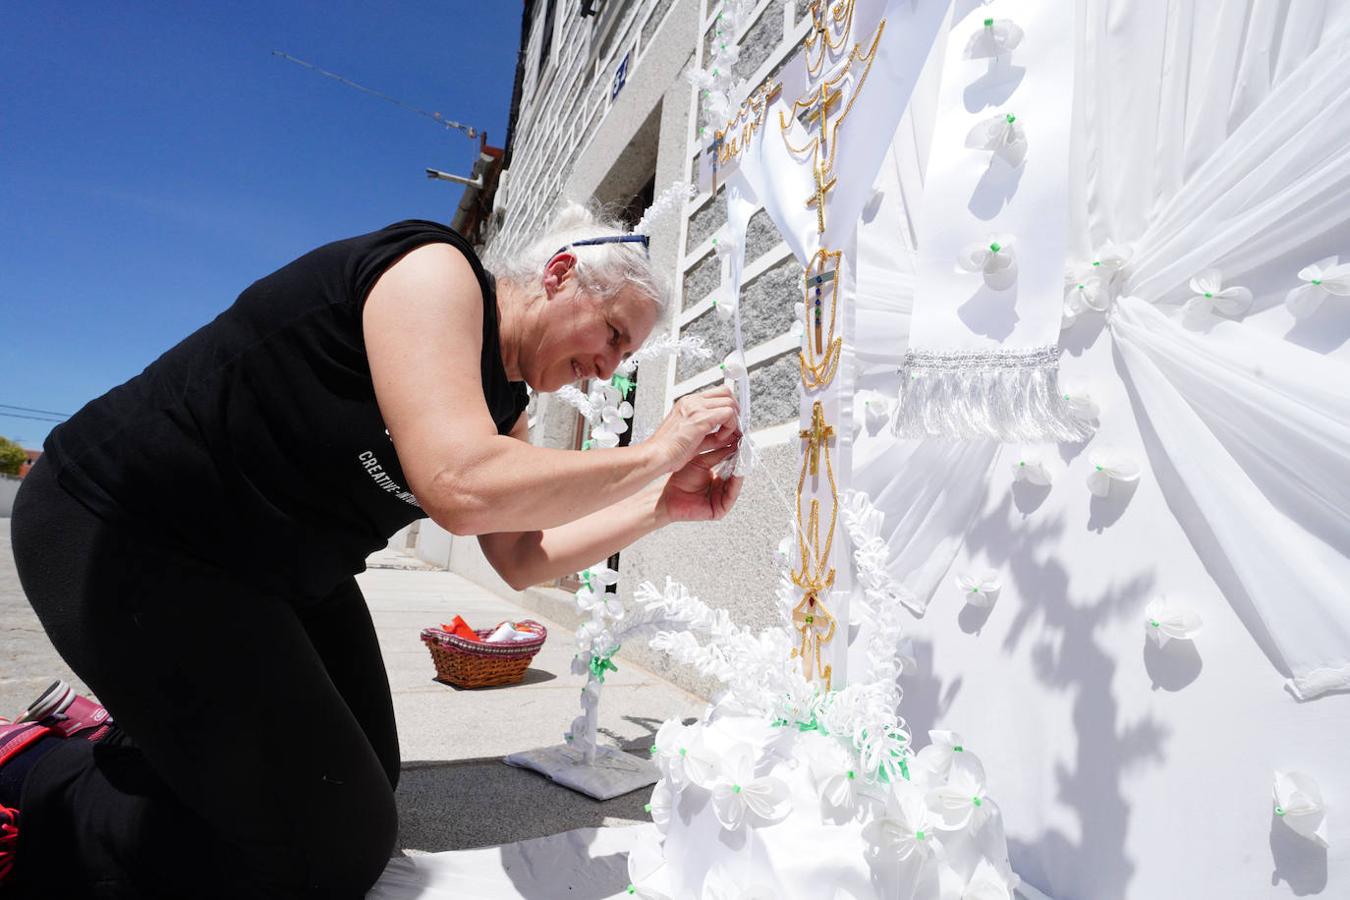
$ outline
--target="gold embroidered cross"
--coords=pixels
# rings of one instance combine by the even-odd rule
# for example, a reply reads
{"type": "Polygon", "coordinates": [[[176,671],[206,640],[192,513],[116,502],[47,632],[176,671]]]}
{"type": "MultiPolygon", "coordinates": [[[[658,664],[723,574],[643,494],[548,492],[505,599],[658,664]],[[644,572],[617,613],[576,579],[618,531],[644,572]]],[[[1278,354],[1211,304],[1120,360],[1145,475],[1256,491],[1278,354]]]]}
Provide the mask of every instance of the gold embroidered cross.
{"type": "Polygon", "coordinates": [[[817,214],[818,233],[823,233],[825,229],[825,194],[834,188],[837,179],[833,177],[826,180],[824,176],[823,164],[813,166],[813,173],[816,189],[812,196],[805,202],[808,208],[815,207],[817,214]]]}
{"type": "Polygon", "coordinates": [[[793,650],[793,656],[801,658],[804,678],[809,681],[813,679],[813,673],[825,682],[826,690],[830,690],[832,667],[822,660],[824,648],[832,641],[837,625],[835,618],[818,599],[816,591],[808,590],[792,613],[792,620],[800,635],[800,645],[793,650]]]}
{"type": "Polygon", "coordinates": [[[809,471],[812,476],[819,475],[819,461],[820,451],[827,441],[834,436],[834,428],[825,422],[823,407],[821,401],[815,401],[813,405],[811,429],[800,430],[800,437],[808,441],[807,451],[809,459],[809,471]]]}

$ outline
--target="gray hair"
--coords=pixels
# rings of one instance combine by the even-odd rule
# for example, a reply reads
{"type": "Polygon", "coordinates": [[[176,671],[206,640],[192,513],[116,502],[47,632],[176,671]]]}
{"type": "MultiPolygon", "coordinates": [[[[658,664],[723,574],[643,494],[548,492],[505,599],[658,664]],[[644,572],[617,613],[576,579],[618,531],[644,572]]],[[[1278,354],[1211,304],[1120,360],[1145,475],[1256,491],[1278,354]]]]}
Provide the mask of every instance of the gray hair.
{"type": "Polygon", "coordinates": [[[548,261],[562,248],[570,249],[576,257],[574,272],[580,290],[588,294],[608,299],[626,287],[634,289],[663,308],[667,305],[670,289],[666,278],[654,268],[643,245],[638,242],[611,243],[571,248],[573,242],[590,238],[630,234],[620,222],[597,207],[568,203],[559,208],[548,228],[541,234],[518,245],[502,248],[495,244],[488,248],[484,256],[484,265],[496,278],[508,281],[533,293],[542,292],[541,279],[548,261]]]}

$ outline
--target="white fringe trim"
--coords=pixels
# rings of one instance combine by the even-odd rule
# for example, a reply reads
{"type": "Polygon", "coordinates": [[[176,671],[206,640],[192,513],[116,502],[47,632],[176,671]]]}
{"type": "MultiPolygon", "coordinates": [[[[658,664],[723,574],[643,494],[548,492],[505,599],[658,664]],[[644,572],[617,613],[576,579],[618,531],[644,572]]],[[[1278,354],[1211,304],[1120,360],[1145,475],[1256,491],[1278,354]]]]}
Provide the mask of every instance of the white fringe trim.
{"type": "Polygon", "coordinates": [[[1315,669],[1302,675],[1288,679],[1286,686],[1299,701],[1309,700],[1329,692],[1350,690],[1350,664],[1337,667],[1327,667],[1315,669]]]}
{"type": "Polygon", "coordinates": [[[898,436],[910,438],[939,437],[959,439],[991,438],[1005,442],[1081,441],[1091,436],[1093,428],[1072,416],[1057,380],[1059,350],[1055,345],[1020,351],[907,351],[901,371],[901,389],[893,429],[898,436]]]}

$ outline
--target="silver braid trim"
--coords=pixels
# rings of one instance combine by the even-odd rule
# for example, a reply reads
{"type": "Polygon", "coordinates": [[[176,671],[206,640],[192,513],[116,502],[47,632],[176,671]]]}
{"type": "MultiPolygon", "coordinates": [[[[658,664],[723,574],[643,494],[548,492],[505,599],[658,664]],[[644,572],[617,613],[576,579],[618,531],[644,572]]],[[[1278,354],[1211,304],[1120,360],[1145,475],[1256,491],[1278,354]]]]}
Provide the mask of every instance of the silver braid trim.
{"type": "Polygon", "coordinates": [[[1019,351],[907,351],[902,368],[899,402],[893,427],[896,435],[909,438],[992,439],[1007,442],[1081,441],[1091,436],[1092,428],[1070,414],[1057,380],[1059,349],[1054,345],[1019,351]]]}

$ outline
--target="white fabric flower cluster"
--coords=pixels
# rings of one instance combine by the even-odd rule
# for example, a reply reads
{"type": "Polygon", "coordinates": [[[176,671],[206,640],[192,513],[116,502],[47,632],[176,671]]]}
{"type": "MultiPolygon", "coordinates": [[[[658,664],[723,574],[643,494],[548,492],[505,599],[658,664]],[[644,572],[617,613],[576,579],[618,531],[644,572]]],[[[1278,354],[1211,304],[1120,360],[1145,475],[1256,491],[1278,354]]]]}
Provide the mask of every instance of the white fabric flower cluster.
{"type": "MultiPolygon", "coordinates": [[[[978,758],[961,744],[960,736],[950,731],[930,731],[931,744],[919,753],[908,777],[892,784],[883,809],[863,830],[871,854],[884,859],[899,860],[940,855],[944,844],[962,836],[976,834],[998,815],[997,808],[986,792],[984,768],[978,758]]],[[[1011,898],[1019,880],[1004,861],[981,856],[961,896],[1011,898]]]]}
{"type": "Polygon", "coordinates": [[[986,285],[993,290],[1005,290],[1015,283],[1017,275],[1016,255],[1012,236],[1007,234],[989,234],[984,240],[964,246],[957,259],[957,265],[963,271],[982,274],[986,285]]]}
{"type": "Polygon", "coordinates": [[[1239,317],[1249,310],[1253,301],[1253,294],[1248,288],[1240,286],[1224,286],[1223,274],[1218,268],[1208,268],[1191,279],[1190,285],[1193,295],[1182,308],[1182,323],[1193,328],[1202,328],[1218,316],[1233,318],[1239,317]]]}
{"type": "Polygon", "coordinates": [[[1090,261],[1075,261],[1067,269],[1065,275],[1065,292],[1062,328],[1067,329],[1086,313],[1095,312],[1105,313],[1110,309],[1119,291],[1123,277],[1121,273],[1132,255],[1132,249],[1107,242],[1090,261]]]}
{"type": "Polygon", "coordinates": [[[733,68],[739,57],[737,38],[755,4],[752,0],[727,0],[715,20],[711,44],[711,57],[705,61],[705,68],[691,70],[687,77],[703,99],[704,118],[699,136],[710,141],[712,128],[723,127],[735,111],[730,97],[737,81],[733,68]]]}

